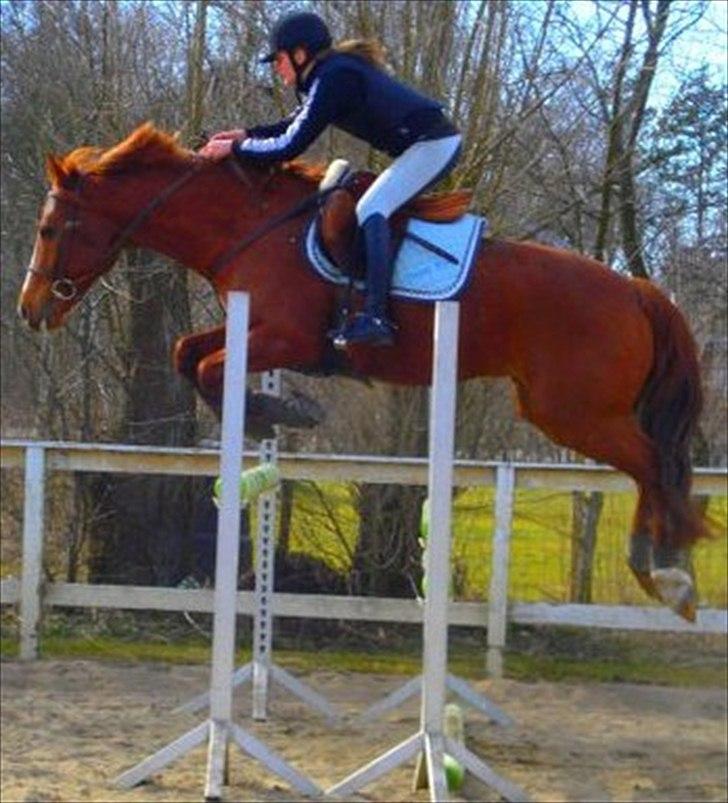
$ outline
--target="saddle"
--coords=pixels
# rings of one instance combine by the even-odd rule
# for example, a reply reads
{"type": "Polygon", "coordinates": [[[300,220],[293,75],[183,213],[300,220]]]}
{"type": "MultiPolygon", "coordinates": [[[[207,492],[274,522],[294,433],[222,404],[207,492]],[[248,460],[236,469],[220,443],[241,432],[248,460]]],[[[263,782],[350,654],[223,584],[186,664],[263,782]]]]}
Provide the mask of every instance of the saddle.
{"type": "MultiPolygon", "coordinates": [[[[355,210],[357,202],[378,176],[369,171],[351,172],[346,160],[338,159],[331,163],[319,186],[320,190],[329,192],[319,214],[317,233],[320,244],[332,262],[344,273],[357,279],[362,278],[364,271],[364,258],[356,236],[358,228],[355,210]]],[[[472,192],[466,189],[452,192],[433,193],[416,196],[391,217],[391,233],[394,254],[398,252],[406,233],[408,222],[413,218],[426,221],[442,223],[456,221],[466,214],[472,199],[472,192]]]]}

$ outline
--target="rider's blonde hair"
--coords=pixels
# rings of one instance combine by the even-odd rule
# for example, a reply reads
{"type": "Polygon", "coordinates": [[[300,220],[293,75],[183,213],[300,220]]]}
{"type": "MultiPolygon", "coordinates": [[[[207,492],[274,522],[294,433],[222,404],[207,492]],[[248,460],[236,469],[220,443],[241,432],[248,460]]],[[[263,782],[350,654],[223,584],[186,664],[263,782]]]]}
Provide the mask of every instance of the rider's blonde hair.
{"type": "Polygon", "coordinates": [[[341,53],[354,56],[360,58],[381,69],[387,68],[386,61],[385,50],[378,40],[371,38],[369,39],[358,38],[340,41],[330,48],[317,54],[316,59],[318,60],[331,53],[341,53]]]}

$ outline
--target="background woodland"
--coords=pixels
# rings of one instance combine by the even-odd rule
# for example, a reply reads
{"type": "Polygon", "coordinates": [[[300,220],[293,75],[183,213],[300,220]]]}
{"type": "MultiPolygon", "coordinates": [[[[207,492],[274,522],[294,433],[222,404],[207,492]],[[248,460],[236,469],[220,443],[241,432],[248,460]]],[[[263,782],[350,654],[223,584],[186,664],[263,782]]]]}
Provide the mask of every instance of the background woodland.
{"type": "MultiPolygon", "coordinates": [[[[466,138],[463,157],[449,184],[474,189],[474,207],[488,217],[492,236],[539,240],[591,254],[623,272],[649,277],[666,289],[691,320],[703,363],[707,401],[694,456],[698,465],[726,464],[726,93],[725,76],[684,45],[713,9],[704,0],[628,0],[574,4],[560,0],[511,1],[322,0],[310,3],[198,0],[191,2],[43,0],[2,3],[2,136],[0,201],[2,217],[2,437],[194,447],[218,438],[217,425],[171,368],[170,351],[177,336],[218,322],[222,315],[206,284],[153,254],[129,250],[83,303],[63,331],[51,336],[26,332],[13,309],[31,251],[38,209],[45,192],[44,157],[86,144],[111,146],[146,120],[180,135],[183,144],[196,148],[206,133],[279,118],[296,102],[267,67],[256,64],[275,18],[292,7],[311,7],[326,19],[336,38],[375,37],[385,45],[391,67],[400,78],[443,100],[466,138]]],[[[209,485],[191,479],[79,475],[49,502],[62,553],[61,579],[174,584],[194,570],[196,525],[205,509],[209,485]]],[[[293,451],[424,455],[426,446],[426,392],[286,375],[284,383],[316,397],[327,410],[327,422],[313,433],[283,433],[281,448],[293,451]]],[[[311,570],[307,582],[334,590],[338,583],[355,593],[412,594],[405,577],[417,555],[416,532],[422,489],[362,485],[349,489],[359,514],[358,540],[349,575],[336,578],[311,570]]],[[[507,381],[466,382],[460,389],[457,441],[459,456],[485,459],[576,460],[515,417],[507,381]]],[[[603,500],[599,494],[573,494],[573,599],[589,600],[589,564],[603,500]]],[[[382,168],[387,160],[346,135],[331,130],[305,155],[316,162],[344,155],[358,167],[382,168]]],[[[4,479],[3,527],[16,528],[23,504],[12,480],[4,479]]],[[[280,560],[286,563],[287,528],[295,487],[284,488],[280,560]]]]}

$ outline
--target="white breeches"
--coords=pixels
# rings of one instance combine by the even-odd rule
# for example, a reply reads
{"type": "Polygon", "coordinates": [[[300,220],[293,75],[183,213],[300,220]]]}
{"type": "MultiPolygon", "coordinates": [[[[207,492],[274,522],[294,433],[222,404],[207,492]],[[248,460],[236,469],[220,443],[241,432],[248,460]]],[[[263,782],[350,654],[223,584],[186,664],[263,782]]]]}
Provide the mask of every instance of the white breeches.
{"type": "Polygon", "coordinates": [[[379,214],[387,218],[408,201],[448,173],[459,156],[462,138],[459,134],[440,139],[417,142],[411,146],[392,162],[390,166],[380,174],[360,199],[356,207],[357,222],[360,226],[372,215],[379,214]]]}

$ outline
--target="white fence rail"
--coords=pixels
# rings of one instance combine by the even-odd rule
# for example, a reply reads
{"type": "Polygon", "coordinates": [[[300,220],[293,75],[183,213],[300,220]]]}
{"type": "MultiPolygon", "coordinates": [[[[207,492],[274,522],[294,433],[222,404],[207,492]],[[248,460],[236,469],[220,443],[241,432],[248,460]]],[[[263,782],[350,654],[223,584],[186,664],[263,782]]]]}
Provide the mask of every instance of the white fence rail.
{"type": "MultiPolygon", "coordinates": [[[[11,440],[0,441],[0,469],[20,468],[25,470],[25,499],[23,529],[23,569],[21,579],[9,578],[0,582],[0,604],[20,604],[21,632],[21,658],[30,659],[38,656],[38,631],[42,606],[59,606],[204,612],[212,612],[213,591],[202,590],[42,582],[43,506],[46,473],[53,471],[216,476],[219,472],[219,451],[210,449],[183,449],[11,440]]],[[[630,606],[507,602],[512,492],[503,483],[513,487],[612,492],[635,489],[630,478],[604,466],[488,462],[464,460],[455,462],[454,485],[465,487],[498,485],[496,499],[504,500],[496,529],[498,559],[493,565],[489,598],[491,611],[486,603],[450,602],[449,624],[488,628],[489,671],[499,675],[507,622],[696,633],[728,633],[728,611],[720,609],[700,609],[696,624],[688,624],[665,608],[630,606]]],[[[426,459],[325,455],[281,454],[277,462],[283,479],[426,485],[428,468],[426,459]]],[[[274,616],[414,623],[422,622],[422,608],[416,600],[275,593],[273,604],[274,616]]],[[[694,476],[694,493],[704,495],[727,495],[727,470],[697,469],[694,476]]],[[[254,592],[238,592],[238,614],[253,615],[254,592]]],[[[257,461],[256,452],[245,456],[257,461]]]]}

